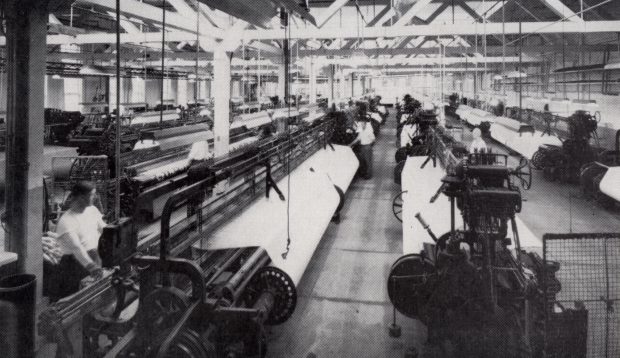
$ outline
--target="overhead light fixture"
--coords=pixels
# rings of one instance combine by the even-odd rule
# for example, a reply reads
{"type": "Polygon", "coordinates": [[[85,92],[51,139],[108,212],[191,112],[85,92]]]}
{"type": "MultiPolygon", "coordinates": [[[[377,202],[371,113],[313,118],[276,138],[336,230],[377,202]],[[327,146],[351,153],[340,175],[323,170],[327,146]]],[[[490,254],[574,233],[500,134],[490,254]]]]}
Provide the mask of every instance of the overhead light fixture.
{"type": "Polygon", "coordinates": [[[611,70],[620,69],[620,59],[614,61],[612,61],[604,66],[604,69],[607,70],[611,70]]]}
{"type": "Polygon", "coordinates": [[[516,71],[511,71],[507,73],[506,73],[505,77],[508,78],[523,78],[527,77],[527,73],[521,72],[522,71],[518,71],[514,70],[516,71]]]}
{"type": "Polygon", "coordinates": [[[311,49],[313,50],[317,50],[321,48],[322,46],[322,42],[316,39],[311,39],[307,41],[306,42],[306,46],[311,49]]]}
{"type": "Polygon", "coordinates": [[[111,74],[107,72],[105,68],[97,66],[89,65],[85,65],[80,68],[79,73],[81,75],[102,76],[111,76],[111,74]]]}
{"type": "Polygon", "coordinates": [[[52,77],[52,79],[62,79],[62,77],[58,74],[54,74],[52,77]]]}

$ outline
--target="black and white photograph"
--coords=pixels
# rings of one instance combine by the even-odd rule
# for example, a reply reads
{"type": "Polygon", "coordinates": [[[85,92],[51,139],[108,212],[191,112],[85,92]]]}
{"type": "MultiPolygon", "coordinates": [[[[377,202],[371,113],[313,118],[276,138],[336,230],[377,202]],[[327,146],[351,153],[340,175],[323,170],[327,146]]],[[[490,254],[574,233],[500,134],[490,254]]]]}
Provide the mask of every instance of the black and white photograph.
{"type": "Polygon", "coordinates": [[[0,0],[0,356],[4,358],[620,358],[620,0],[0,0]]]}

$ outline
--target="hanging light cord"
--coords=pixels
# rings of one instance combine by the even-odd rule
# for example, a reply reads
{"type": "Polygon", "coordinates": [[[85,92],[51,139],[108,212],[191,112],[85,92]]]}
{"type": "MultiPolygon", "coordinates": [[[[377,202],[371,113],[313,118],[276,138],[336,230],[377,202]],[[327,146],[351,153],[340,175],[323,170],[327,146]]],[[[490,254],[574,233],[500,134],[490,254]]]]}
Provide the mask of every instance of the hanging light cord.
{"type": "Polygon", "coordinates": [[[162,0],[162,27],[161,58],[161,80],[160,103],[160,130],[163,126],[163,120],[164,98],[164,89],[165,57],[165,42],[166,20],[166,7],[165,9],[166,1],[162,0]]]}
{"type": "MultiPolygon", "coordinates": [[[[291,180],[290,159],[292,151],[291,146],[291,136],[290,123],[291,105],[290,100],[286,101],[288,114],[287,116],[286,123],[287,140],[288,152],[286,156],[287,186],[286,208],[287,224],[287,237],[285,251],[281,254],[282,258],[286,260],[289,252],[290,252],[291,239],[290,224],[290,214],[291,192],[291,180]]],[[[291,35],[290,32],[290,28],[288,25],[288,13],[285,18],[287,18],[285,26],[285,37],[287,46],[284,50],[284,56],[289,56],[289,60],[288,67],[284,70],[290,72],[290,42],[291,35]]],[[[290,86],[289,76],[285,76],[286,81],[285,86],[290,86]]],[[[281,11],[285,11],[283,8],[281,11]]]]}

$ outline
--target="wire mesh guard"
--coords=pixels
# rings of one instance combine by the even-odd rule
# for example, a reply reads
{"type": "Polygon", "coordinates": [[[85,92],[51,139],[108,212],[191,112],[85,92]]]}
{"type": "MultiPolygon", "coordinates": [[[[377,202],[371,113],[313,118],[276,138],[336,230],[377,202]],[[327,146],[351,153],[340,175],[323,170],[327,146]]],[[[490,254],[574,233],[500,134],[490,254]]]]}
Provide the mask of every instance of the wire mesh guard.
{"type": "Polygon", "coordinates": [[[52,158],[52,181],[51,190],[49,190],[49,203],[57,208],[61,208],[65,206],[67,200],[72,186],[79,181],[89,181],[94,183],[98,195],[95,204],[101,210],[104,215],[108,214],[113,208],[111,204],[114,196],[110,193],[108,161],[107,156],[80,156],[78,157],[56,157],[52,158]]]}
{"type": "Polygon", "coordinates": [[[585,312],[578,309],[567,315],[549,314],[546,320],[546,333],[547,351],[553,353],[546,357],[573,357],[604,358],[620,357],[620,234],[548,234],[543,237],[545,268],[553,267],[549,263],[557,262],[560,270],[554,273],[562,286],[554,301],[548,302],[549,306],[555,304],[566,309],[585,308],[585,312]],[[584,346],[575,332],[587,330],[587,338],[584,346]]]}

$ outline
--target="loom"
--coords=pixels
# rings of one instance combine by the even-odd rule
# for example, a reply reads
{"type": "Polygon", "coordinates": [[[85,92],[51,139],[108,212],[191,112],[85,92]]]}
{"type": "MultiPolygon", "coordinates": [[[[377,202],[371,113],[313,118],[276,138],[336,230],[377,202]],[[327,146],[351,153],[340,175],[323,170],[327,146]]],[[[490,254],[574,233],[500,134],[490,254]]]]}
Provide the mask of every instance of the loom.
{"type": "MultiPolygon", "coordinates": [[[[332,131],[332,119],[298,127],[285,134],[273,136],[224,157],[203,161],[189,168],[185,185],[171,192],[164,206],[160,219],[154,223],[141,224],[137,216],[106,227],[100,243],[100,251],[106,267],[119,267],[110,275],[50,307],[41,317],[41,332],[61,344],[63,352],[111,357],[117,356],[202,357],[263,357],[267,348],[264,326],[285,322],[294,311],[297,297],[295,287],[334,212],[342,204],[343,195],[357,168],[357,162],[349,147],[328,144],[332,131]],[[84,338],[82,349],[68,345],[66,329],[83,321],[84,338]],[[291,240],[287,251],[286,214],[290,194],[291,240]],[[101,335],[113,342],[107,346],[99,346],[101,335]],[[271,213],[257,222],[254,215],[271,213]]],[[[136,200],[140,201],[149,195],[142,193],[136,200]]]]}
{"type": "MultiPolygon", "coordinates": [[[[515,179],[525,188],[530,186],[531,175],[524,160],[515,168],[508,167],[508,157],[498,154],[472,154],[461,159],[455,157],[437,137],[439,158],[444,168],[423,165],[425,157],[409,157],[403,171],[402,221],[403,225],[403,256],[393,264],[387,283],[388,294],[396,310],[408,317],[418,319],[428,327],[428,345],[435,346],[450,342],[462,357],[541,357],[555,352],[555,347],[573,347],[581,351],[576,342],[585,342],[579,330],[562,338],[545,330],[549,321],[558,324],[562,332],[569,330],[567,317],[580,316],[579,324],[584,324],[582,311],[563,307],[559,309],[550,304],[562,287],[554,274],[561,268],[556,264],[542,259],[542,243],[516,215],[522,210],[521,191],[512,183],[515,179]],[[428,183],[442,183],[434,195],[428,183]]],[[[401,333],[395,318],[389,332],[396,337],[401,333]]]]}

